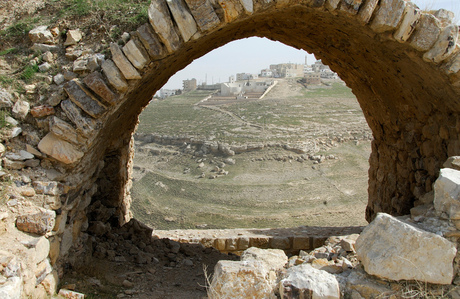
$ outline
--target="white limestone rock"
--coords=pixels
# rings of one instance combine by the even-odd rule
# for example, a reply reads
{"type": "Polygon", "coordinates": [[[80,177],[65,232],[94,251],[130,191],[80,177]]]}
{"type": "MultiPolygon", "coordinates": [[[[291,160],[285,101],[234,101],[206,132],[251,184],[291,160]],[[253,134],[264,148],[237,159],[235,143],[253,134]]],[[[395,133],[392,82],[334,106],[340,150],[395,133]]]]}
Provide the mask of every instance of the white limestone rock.
{"type": "Polygon", "coordinates": [[[0,88],[0,108],[11,108],[13,105],[12,99],[13,99],[11,94],[9,92],[2,88],[0,88]]]}
{"type": "Polygon", "coordinates": [[[270,271],[277,271],[283,269],[285,265],[288,261],[288,258],[283,250],[277,249],[262,249],[255,247],[251,247],[243,252],[241,256],[241,261],[259,261],[265,264],[266,269],[270,271]]]}
{"type": "Polygon", "coordinates": [[[375,14],[375,16],[371,24],[372,31],[379,33],[396,29],[403,15],[405,8],[406,2],[402,0],[382,0],[375,14]]]}
{"type": "Polygon", "coordinates": [[[29,31],[29,37],[33,43],[52,44],[54,43],[54,37],[51,32],[48,28],[47,26],[39,26],[29,31]]]}
{"type": "Polygon", "coordinates": [[[324,271],[313,268],[310,264],[301,264],[301,265],[289,268],[279,284],[279,292],[281,298],[313,298],[336,299],[340,299],[340,293],[339,284],[335,276],[324,271]]]}
{"type": "Polygon", "coordinates": [[[7,280],[4,284],[0,285],[0,298],[7,299],[18,299],[22,298],[23,292],[23,282],[22,278],[18,277],[12,277],[7,279],[7,280]]]}
{"type": "Polygon", "coordinates": [[[83,153],[77,149],[70,143],[59,138],[53,133],[48,133],[40,142],[38,145],[39,150],[44,153],[65,164],[70,164],[74,163],[78,161],[83,157],[83,153]]]}
{"type": "Polygon", "coordinates": [[[135,40],[131,40],[123,47],[123,51],[126,56],[135,67],[140,70],[144,68],[145,66],[149,61],[149,57],[147,53],[139,41],[135,40]]]}
{"type": "Polygon", "coordinates": [[[403,15],[401,24],[394,34],[394,38],[399,42],[403,42],[407,41],[413,32],[421,14],[420,10],[413,2],[407,2],[403,15]]]}
{"type": "Polygon", "coordinates": [[[17,101],[13,107],[12,112],[15,116],[21,119],[24,119],[27,115],[28,114],[30,109],[30,104],[26,101],[21,100],[17,101]]]}
{"type": "Polygon", "coordinates": [[[454,275],[453,260],[456,254],[456,250],[455,245],[446,239],[438,235],[427,232],[407,223],[401,221],[385,213],[379,213],[373,221],[362,232],[356,243],[356,250],[358,258],[362,263],[366,272],[373,275],[386,279],[395,280],[414,280],[437,284],[451,284],[454,275]]]}
{"type": "Polygon", "coordinates": [[[168,0],[166,2],[169,7],[172,14],[176,23],[180,33],[184,41],[187,42],[198,30],[196,23],[193,17],[188,10],[186,4],[181,0],[168,0]]]}
{"type": "Polygon", "coordinates": [[[66,40],[64,44],[66,46],[74,45],[78,43],[82,38],[82,34],[80,30],[78,29],[74,30],[70,30],[67,32],[67,36],[66,40]]]}
{"type": "Polygon", "coordinates": [[[149,18],[150,23],[161,40],[167,48],[168,52],[172,52],[178,49],[181,43],[180,38],[175,29],[173,22],[170,17],[170,13],[166,3],[161,1],[152,1],[149,8],[148,12],[149,18]]]}
{"type": "Polygon", "coordinates": [[[439,176],[434,185],[434,205],[435,209],[438,214],[447,213],[450,219],[455,220],[460,219],[460,202],[459,198],[460,194],[460,171],[449,168],[442,168],[440,172],[439,176]]]}
{"type": "Polygon", "coordinates": [[[115,44],[116,43],[111,43],[110,48],[112,55],[113,60],[124,76],[125,78],[129,80],[134,79],[141,79],[139,72],[135,69],[131,63],[126,57],[122,51],[119,45],[115,44]]]}
{"type": "Polygon", "coordinates": [[[459,29],[458,25],[450,25],[443,29],[438,39],[431,50],[430,50],[424,54],[423,59],[430,62],[439,63],[448,58],[454,51],[456,47],[458,37],[459,29]]]}

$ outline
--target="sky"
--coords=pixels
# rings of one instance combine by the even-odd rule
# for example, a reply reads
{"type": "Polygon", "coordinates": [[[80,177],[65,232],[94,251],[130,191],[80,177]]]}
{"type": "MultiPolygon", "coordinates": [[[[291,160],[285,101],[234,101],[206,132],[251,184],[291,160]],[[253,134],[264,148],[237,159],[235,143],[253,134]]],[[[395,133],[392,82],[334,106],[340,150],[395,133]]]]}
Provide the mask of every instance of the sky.
{"type": "MultiPolygon", "coordinates": [[[[176,73],[163,87],[167,89],[182,89],[182,80],[196,78],[199,84],[205,82],[209,84],[215,83],[226,82],[231,75],[235,76],[236,73],[250,73],[256,74],[265,68],[269,68],[269,64],[290,63],[295,63],[304,64],[306,55],[308,64],[313,64],[316,60],[314,56],[302,50],[298,50],[278,42],[274,42],[265,38],[252,37],[231,42],[210,52],[202,57],[195,60],[184,69],[176,73]],[[221,58],[226,56],[226,60],[221,58]]],[[[412,0],[423,10],[434,10],[442,8],[453,11],[456,15],[456,22],[460,24],[460,0],[412,0]]]]}

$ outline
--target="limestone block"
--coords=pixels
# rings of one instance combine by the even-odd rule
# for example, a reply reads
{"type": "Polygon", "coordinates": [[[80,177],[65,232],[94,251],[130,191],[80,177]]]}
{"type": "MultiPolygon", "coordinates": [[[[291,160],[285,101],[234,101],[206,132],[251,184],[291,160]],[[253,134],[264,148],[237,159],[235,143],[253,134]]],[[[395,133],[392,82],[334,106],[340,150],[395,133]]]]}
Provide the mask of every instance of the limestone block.
{"type": "Polygon", "coordinates": [[[57,289],[59,279],[57,271],[53,270],[52,272],[47,275],[41,283],[43,286],[48,295],[54,295],[57,289]]]}
{"type": "Polygon", "coordinates": [[[22,277],[11,277],[6,280],[6,282],[0,285],[0,298],[11,299],[16,299],[23,298],[23,282],[22,277]]]}
{"type": "Polygon", "coordinates": [[[247,237],[241,237],[239,238],[238,239],[238,250],[245,250],[249,248],[249,238],[247,237]]]}
{"type": "Polygon", "coordinates": [[[129,80],[134,79],[141,79],[141,77],[137,70],[136,70],[123,53],[119,45],[115,44],[116,43],[111,43],[110,48],[112,55],[113,60],[118,68],[119,68],[124,77],[129,80]]]}
{"type": "Polygon", "coordinates": [[[456,250],[455,245],[446,239],[440,236],[420,229],[414,226],[401,221],[387,214],[379,213],[373,221],[362,232],[356,243],[356,250],[358,258],[362,263],[366,272],[373,275],[386,279],[395,280],[414,280],[431,283],[440,284],[451,284],[454,275],[453,264],[453,260],[456,254],[456,250]]]}
{"type": "Polygon", "coordinates": [[[451,219],[456,220],[460,219],[460,202],[459,198],[460,194],[460,171],[449,168],[444,168],[440,170],[439,176],[434,185],[434,205],[436,212],[440,214],[444,212],[448,214],[451,219]]]}
{"type": "Polygon", "coordinates": [[[246,13],[251,14],[253,13],[254,9],[254,5],[252,0],[240,0],[241,3],[243,7],[246,12],[246,13]]]}
{"type": "Polygon", "coordinates": [[[80,108],[75,105],[71,100],[66,100],[61,102],[61,107],[64,111],[66,115],[76,126],[78,131],[84,136],[91,136],[94,131],[96,127],[96,124],[94,120],[88,117],[82,115],[83,113],[80,108]]]}
{"type": "Polygon", "coordinates": [[[460,156],[451,156],[453,157],[449,157],[443,165],[443,168],[449,168],[457,170],[460,170],[460,156]]]}
{"type": "Polygon", "coordinates": [[[40,151],[61,162],[65,164],[72,164],[78,162],[82,158],[84,154],[80,151],[75,148],[75,146],[68,142],[61,139],[54,134],[50,132],[42,139],[38,145],[40,151]]]}
{"type": "Polygon", "coordinates": [[[181,44],[179,36],[175,30],[174,25],[171,19],[170,15],[169,10],[165,2],[161,0],[153,0],[150,5],[148,11],[149,19],[150,23],[154,29],[169,52],[173,52],[178,49],[181,44]]]}
{"type": "Polygon", "coordinates": [[[410,45],[414,48],[419,51],[427,51],[432,48],[434,44],[438,39],[439,35],[441,31],[440,26],[441,25],[438,19],[433,16],[434,15],[422,13],[419,20],[418,24],[417,24],[414,32],[409,40],[410,45]]]}
{"type": "Polygon", "coordinates": [[[157,35],[154,31],[150,24],[144,24],[137,29],[136,35],[142,43],[145,48],[150,56],[151,57],[153,58],[158,56],[162,56],[164,53],[163,47],[159,40],[157,35]]]}
{"type": "Polygon", "coordinates": [[[59,51],[60,48],[59,47],[55,45],[51,45],[39,43],[34,43],[34,45],[30,48],[34,51],[45,52],[49,51],[51,52],[55,52],[59,51]]]}
{"type": "Polygon", "coordinates": [[[325,271],[315,269],[309,264],[302,264],[300,265],[289,268],[279,283],[279,292],[281,298],[322,298],[327,299],[340,298],[339,284],[337,280],[333,275],[328,273],[325,271]]]}
{"type": "Polygon", "coordinates": [[[446,27],[452,24],[455,17],[455,14],[451,11],[449,11],[445,9],[440,9],[436,11],[432,14],[439,20],[440,20],[441,24],[442,27],[446,27]]]}
{"type": "MultiPolygon", "coordinates": [[[[209,0],[185,0],[200,30],[204,32],[212,29],[219,25],[220,21],[211,4],[209,0]]],[[[253,5],[252,0],[241,0],[242,3],[248,13],[251,14],[253,9],[253,5]]]]}
{"type": "Polygon", "coordinates": [[[12,169],[19,170],[25,167],[25,163],[22,161],[17,161],[11,160],[7,158],[3,158],[3,167],[7,169],[12,169]]]}
{"type": "Polygon", "coordinates": [[[21,119],[24,119],[27,115],[28,114],[30,109],[30,104],[26,101],[21,100],[17,101],[13,107],[12,112],[15,116],[21,119]]]}
{"type": "Polygon", "coordinates": [[[379,33],[396,29],[403,15],[405,8],[406,2],[403,0],[385,0],[381,1],[373,20],[371,24],[372,31],[379,33]]]}
{"type": "Polygon", "coordinates": [[[340,2],[340,0],[326,0],[325,5],[325,6],[329,11],[333,11],[336,10],[340,2]]]}
{"type": "Polygon", "coordinates": [[[289,238],[285,237],[273,237],[270,241],[270,246],[271,248],[280,249],[289,249],[290,247],[290,242],[289,238]]]}
{"type": "Polygon", "coordinates": [[[39,235],[43,235],[49,232],[53,229],[55,222],[55,217],[56,215],[54,211],[43,209],[41,209],[35,213],[29,213],[18,216],[16,220],[16,226],[19,230],[30,233],[39,235]]]}
{"type": "Polygon", "coordinates": [[[358,19],[363,23],[367,24],[370,20],[378,3],[378,0],[367,0],[361,7],[361,8],[358,13],[358,19]]]}
{"type": "Polygon", "coordinates": [[[51,68],[51,64],[47,62],[42,63],[44,64],[39,65],[39,71],[42,72],[46,72],[50,70],[51,68]]]}
{"type": "Polygon", "coordinates": [[[99,72],[94,72],[89,75],[85,77],[83,81],[85,84],[87,86],[94,92],[98,95],[106,102],[112,105],[116,104],[119,98],[118,95],[113,92],[110,89],[106,84],[104,80],[99,72]]]}
{"type": "Polygon", "coordinates": [[[225,298],[275,298],[273,290],[276,276],[270,278],[270,273],[264,268],[263,264],[253,261],[249,262],[243,261],[225,261],[221,260],[216,264],[213,277],[208,295],[210,299],[225,298]]]}
{"type": "Polygon", "coordinates": [[[141,44],[141,42],[135,39],[131,39],[123,48],[123,51],[126,56],[132,64],[135,67],[140,70],[144,68],[146,64],[150,61],[149,57],[147,53],[141,44]]]}
{"type": "Polygon", "coordinates": [[[283,250],[277,249],[262,249],[255,247],[251,247],[243,252],[241,256],[241,260],[249,262],[252,261],[256,261],[261,262],[268,271],[277,271],[283,269],[285,265],[288,261],[288,258],[283,250]]]}
{"type": "MultiPolygon", "coordinates": [[[[356,267],[350,274],[347,278],[346,284],[347,288],[353,290],[359,294],[363,298],[378,298],[385,294],[390,294],[394,292],[387,284],[383,284],[380,282],[375,281],[372,277],[368,275],[363,271],[356,267]]],[[[351,296],[355,299],[356,297],[351,296]]]]}
{"type": "Polygon", "coordinates": [[[340,6],[339,9],[352,15],[356,15],[358,12],[363,0],[344,0],[340,2],[340,6]]]}
{"type": "Polygon", "coordinates": [[[107,78],[109,82],[114,88],[120,92],[124,92],[128,89],[128,85],[125,79],[118,68],[117,67],[111,60],[105,60],[102,64],[102,69],[107,78]]]}
{"type": "Polygon", "coordinates": [[[184,41],[186,42],[198,31],[197,26],[193,17],[187,9],[187,7],[183,0],[168,0],[166,2],[172,14],[181,35],[184,41]]]}
{"type": "Polygon", "coordinates": [[[58,183],[53,181],[49,182],[38,181],[34,181],[32,184],[37,194],[42,194],[55,196],[60,194],[58,183]]]}
{"type": "Polygon", "coordinates": [[[224,19],[226,23],[229,23],[233,21],[238,18],[239,15],[242,11],[242,5],[231,0],[217,0],[218,3],[222,8],[224,12],[224,19]]]}
{"type": "Polygon", "coordinates": [[[236,238],[228,238],[226,241],[226,245],[225,250],[229,251],[233,251],[238,249],[238,239],[236,238]]]}
{"type": "Polygon", "coordinates": [[[420,10],[415,4],[411,2],[407,2],[405,9],[403,13],[402,21],[399,27],[396,31],[393,36],[398,42],[403,42],[407,41],[413,32],[420,18],[421,14],[420,10]]]}
{"type": "Polygon", "coordinates": [[[45,260],[38,264],[37,263],[37,267],[35,271],[36,282],[35,284],[37,285],[41,283],[45,278],[46,276],[52,272],[52,268],[48,258],[47,260],[46,258],[45,260]]]}
{"type": "Polygon", "coordinates": [[[65,289],[60,289],[58,295],[63,297],[64,298],[80,299],[84,299],[85,298],[85,294],[74,291],[69,290],[65,289]]]}
{"type": "Polygon", "coordinates": [[[47,26],[39,26],[29,31],[29,37],[33,43],[52,44],[54,44],[54,37],[51,32],[48,28],[47,26]]]}
{"type": "MultiPolygon", "coordinates": [[[[54,237],[50,237],[49,241],[50,243],[50,247],[49,256],[51,265],[53,265],[56,263],[57,259],[59,256],[60,249],[60,245],[59,238],[56,236],[52,236],[54,237]]],[[[65,224],[65,221],[64,222],[65,224]]]]}
{"type": "Polygon", "coordinates": [[[41,105],[39,106],[33,107],[30,111],[33,117],[38,118],[47,117],[45,116],[53,115],[55,112],[54,108],[51,106],[45,105],[41,105]]]}
{"type": "Polygon", "coordinates": [[[445,27],[440,34],[438,39],[431,50],[430,50],[424,54],[423,59],[430,62],[439,63],[447,58],[454,52],[458,38],[459,28],[457,25],[450,25],[445,27]]]}
{"type": "Polygon", "coordinates": [[[268,248],[269,246],[270,238],[268,237],[251,237],[250,241],[250,245],[251,247],[264,248],[268,248]]]}
{"type": "Polygon", "coordinates": [[[68,30],[66,40],[64,44],[66,46],[74,45],[78,43],[82,38],[82,34],[80,30],[78,29],[74,30],[68,30]]]}
{"type": "Polygon", "coordinates": [[[310,249],[310,237],[295,237],[294,236],[293,241],[292,249],[297,250],[306,250],[310,249]]]}
{"type": "Polygon", "coordinates": [[[34,157],[34,156],[28,152],[23,150],[20,150],[18,153],[8,152],[5,154],[5,157],[11,160],[18,161],[22,161],[35,158],[34,157]]]}
{"type": "Polygon", "coordinates": [[[64,84],[64,89],[69,96],[70,100],[79,107],[94,118],[99,118],[107,109],[77,80],[79,79],[74,79],[64,84]]]}
{"type": "Polygon", "coordinates": [[[221,238],[219,239],[215,239],[214,243],[214,247],[218,250],[220,251],[224,251],[226,247],[226,240],[221,238]]]}
{"type": "Polygon", "coordinates": [[[51,117],[49,123],[50,121],[50,131],[60,138],[73,144],[78,145],[83,141],[84,141],[82,137],[79,137],[79,136],[76,130],[68,123],[56,117],[51,117]]]}

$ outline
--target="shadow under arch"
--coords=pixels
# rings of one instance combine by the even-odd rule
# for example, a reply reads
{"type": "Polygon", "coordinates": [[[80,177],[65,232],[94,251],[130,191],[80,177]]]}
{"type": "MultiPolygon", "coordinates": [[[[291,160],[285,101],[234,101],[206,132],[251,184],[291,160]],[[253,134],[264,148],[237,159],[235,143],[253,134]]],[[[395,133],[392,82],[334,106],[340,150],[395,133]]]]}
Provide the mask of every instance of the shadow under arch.
{"type": "MultiPolygon", "coordinates": [[[[458,154],[460,150],[458,138],[460,129],[459,105],[458,99],[460,91],[455,74],[449,76],[449,68],[455,64],[455,59],[439,64],[427,62],[422,58],[425,51],[414,48],[416,34],[426,34],[423,28],[415,29],[412,40],[405,43],[397,42],[392,35],[396,28],[382,30],[363,22],[359,16],[346,10],[327,10],[323,1],[305,1],[303,2],[257,4],[254,13],[246,14],[241,8],[238,16],[228,18],[226,8],[215,9],[221,19],[231,18],[207,33],[199,33],[163,57],[151,61],[148,67],[144,69],[140,80],[131,80],[129,90],[123,95],[119,105],[109,115],[99,131],[97,141],[74,170],[74,174],[85,173],[94,179],[97,173],[99,190],[93,197],[93,202],[99,200],[105,205],[118,210],[115,214],[119,223],[126,223],[130,217],[129,207],[130,171],[133,152],[131,138],[138,122],[138,116],[156,91],[162,87],[172,75],[199,57],[231,41],[253,36],[264,37],[313,53],[341,77],[352,90],[356,96],[374,136],[369,173],[369,197],[366,217],[369,222],[378,211],[398,215],[408,213],[415,200],[430,191],[439,169],[448,156],[458,154]],[[98,160],[106,161],[103,165],[98,160]]],[[[370,24],[375,24],[377,9],[370,24]]],[[[383,1],[380,6],[388,5],[389,1],[383,1]]],[[[365,1],[363,6],[373,1],[365,1]]],[[[421,16],[431,19],[427,14],[421,16]]]]}

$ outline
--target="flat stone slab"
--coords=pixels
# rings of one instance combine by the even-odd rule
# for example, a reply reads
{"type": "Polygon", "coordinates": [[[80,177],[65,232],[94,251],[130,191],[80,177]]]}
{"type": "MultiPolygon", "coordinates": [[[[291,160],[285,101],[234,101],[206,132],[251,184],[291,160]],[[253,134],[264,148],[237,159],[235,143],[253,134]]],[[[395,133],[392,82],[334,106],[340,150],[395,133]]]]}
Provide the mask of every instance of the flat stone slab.
{"type": "Polygon", "coordinates": [[[67,93],[72,101],[83,110],[90,115],[95,118],[99,118],[106,110],[104,106],[95,99],[76,79],[67,82],[64,86],[64,88],[67,93]]]}
{"type": "Polygon", "coordinates": [[[77,150],[75,146],[70,143],[59,138],[53,133],[48,133],[40,142],[38,145],[40,151],[65,164],[72,164],[80,160],[84,155],[82,151],[77,150]]]}

